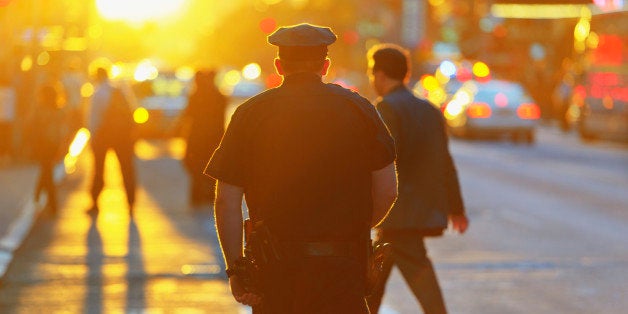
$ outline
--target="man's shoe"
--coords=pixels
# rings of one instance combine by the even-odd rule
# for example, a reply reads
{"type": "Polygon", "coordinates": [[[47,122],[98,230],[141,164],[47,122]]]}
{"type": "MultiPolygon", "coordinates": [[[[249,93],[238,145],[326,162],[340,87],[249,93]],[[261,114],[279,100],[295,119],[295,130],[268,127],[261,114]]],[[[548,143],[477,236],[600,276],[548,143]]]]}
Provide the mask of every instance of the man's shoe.
{"type": "Polygon", "coordinates": [[[97,216],[99,214],[99,210],[98,206],[94,205],[86,211],[86,215],[87,214],[91,216],[97,216]]]}

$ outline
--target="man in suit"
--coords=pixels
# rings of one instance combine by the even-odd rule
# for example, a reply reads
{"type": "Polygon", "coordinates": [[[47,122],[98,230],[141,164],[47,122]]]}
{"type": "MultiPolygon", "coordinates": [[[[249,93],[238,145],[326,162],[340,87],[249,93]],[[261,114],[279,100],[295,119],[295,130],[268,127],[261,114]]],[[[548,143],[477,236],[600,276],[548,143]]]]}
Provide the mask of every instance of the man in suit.
{"type": "MultiPolygon", "coordinates": [[[[464,233],[468,226],[455,168],[448,147],[448,139],[445,129],[444,120],[440,111],[427,101],[416,97],[406,86],[410,71],[408,53],[401,47],[389,44],[376,46],[370,50],[368,56],[370,81],[379,98],[376,107],[390,131],[395,141],[397,157],[396,161],[399,191],[398,198],[386,219],[377,229],[377,243],[391,243],[393,263],[384,270],[387,278],[393,265],[397,266],[426,314],[446,313],[446,309],[438,281],[424,243],[424,236],[441,236],[449,223],[460,233],[464,233]]],[[[369,308],[376,314],[383,296],[386,282],[385,279],[369,298],[369,308]]]]}

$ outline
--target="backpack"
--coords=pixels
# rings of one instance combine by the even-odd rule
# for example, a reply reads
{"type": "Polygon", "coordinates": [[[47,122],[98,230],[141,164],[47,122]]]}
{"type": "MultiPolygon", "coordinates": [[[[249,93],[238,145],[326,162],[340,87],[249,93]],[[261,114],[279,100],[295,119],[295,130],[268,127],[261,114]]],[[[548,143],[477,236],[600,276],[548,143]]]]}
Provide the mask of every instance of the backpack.
{"type": "Polygon", "coordinates": [[[102,122],[99,131],[100,134],[115,139],[119,139],[119,137],[129,137],[134,125],[132,108],[123,93],[120,89],[114,88],[111,93],[109,103],[103,114],[102,122]]]}

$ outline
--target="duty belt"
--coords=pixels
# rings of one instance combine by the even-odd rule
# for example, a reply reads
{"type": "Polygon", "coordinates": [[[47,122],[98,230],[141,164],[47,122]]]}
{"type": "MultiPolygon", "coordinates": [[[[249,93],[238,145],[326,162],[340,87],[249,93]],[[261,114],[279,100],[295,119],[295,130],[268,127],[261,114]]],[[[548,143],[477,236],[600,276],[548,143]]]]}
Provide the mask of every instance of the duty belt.
{"type": "Polygon", "coordinates": [[[302,256],[323,257],[352,257],[357,256],[361,253],[366,251],[367,247],[364,243],[362,244],[356,242],[330,241],[328,242],[286,242],[282,243],[285,248],[293,254],[302,256]]]}

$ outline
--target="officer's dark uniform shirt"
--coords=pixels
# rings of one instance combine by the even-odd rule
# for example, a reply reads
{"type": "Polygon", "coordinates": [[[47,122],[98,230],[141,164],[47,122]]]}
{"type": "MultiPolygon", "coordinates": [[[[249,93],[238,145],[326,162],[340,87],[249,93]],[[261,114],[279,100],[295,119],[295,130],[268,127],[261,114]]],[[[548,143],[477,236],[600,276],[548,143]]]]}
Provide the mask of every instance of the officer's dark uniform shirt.
{"type": "Polygon", "coordinates": [[[205,169],[205,173],[219,180],[243,188],[252,219],[265,221],[273,233],[282,240],[301,241],[353,240],[362,235],[369,233],[372,209],[371,182],[371,171],[380,169],[394,161],[395,153],[393,140],[375,109],[367,100],[355,93],[334,84],[323,83],[320,76],[310,73],[299,73],[287,76],[281,86],[267,91],[252,98],[240,106],[234,114],[220,145],[205,169]]]}

